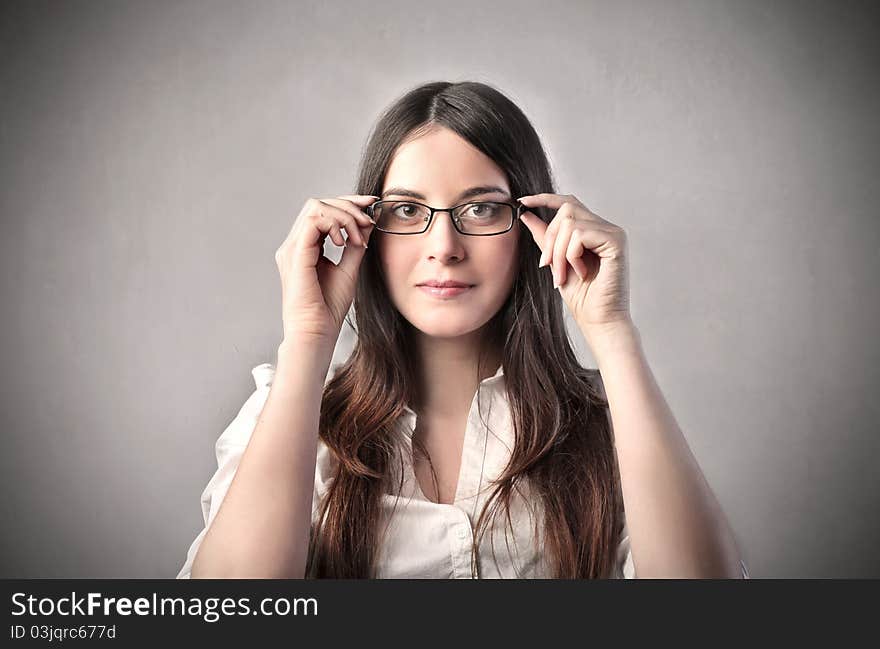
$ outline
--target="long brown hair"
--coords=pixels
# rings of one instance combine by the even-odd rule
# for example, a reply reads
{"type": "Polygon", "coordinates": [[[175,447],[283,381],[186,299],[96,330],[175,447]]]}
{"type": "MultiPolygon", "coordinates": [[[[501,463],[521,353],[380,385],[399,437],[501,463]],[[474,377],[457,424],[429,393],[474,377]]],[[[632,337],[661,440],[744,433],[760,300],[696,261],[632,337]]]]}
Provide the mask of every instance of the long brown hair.
{"type": "MultiPolygon", "coordinates": [[[[556,579],[609,577],[614,568],[617,540],[623,525],[623,505],[607,401],[600,390],[598,370],[582,368],[574,354],[564,325],[562,296],[552,286],[550,273],[538,269],[539,248],[535,245],[519,245],[519,269],[510,296],[485,327],[484,349],[499,349],[515,438],[511,457],[477,520],[471,567],[475,577],[479,575],[478,549],[482,537],[504,507],[510,524],[510,496],[525,485],[534,499],[543,503],[543,547],[556,579]]],[[[396,427],[406,404],[418,403],[416,372],[413,362],[413,329],[392,304],[384,284],[376,245],[366,251],[357,281],[354,307],[357,341],[351,355],[324,388],[320,414],[319,435],[332,451],[334,474],[312,530],[306,576],[313,578],[370,578],[376,575],[377,548],[382,536],[382,493],[391,493],[396,458],[401,457],[396,427]]],[[[523,112],[501,92],[485,83],[467,82],[432,82],[414,88],[395,101],[377,120],[360,161],[356,194],[379,195],[394,151],[403,143],[437,125],[449,128],[491,158],[507,175],[512,196],[556,192],[547,157],[537,133],[523,112]]],[[[554,215],[541,207],[530,209],[547,223],[554,215]]],[[[522,222],[520,235],[531,243],[531,234],[522,222]]]]}

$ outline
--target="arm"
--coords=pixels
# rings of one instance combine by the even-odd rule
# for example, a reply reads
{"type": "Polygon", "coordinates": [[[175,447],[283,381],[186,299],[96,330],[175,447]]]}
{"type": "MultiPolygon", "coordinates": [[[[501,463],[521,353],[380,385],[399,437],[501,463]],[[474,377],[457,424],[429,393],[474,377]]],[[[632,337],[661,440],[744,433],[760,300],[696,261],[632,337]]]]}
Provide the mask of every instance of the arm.
{"type": "Polygon", "coordinates": [[[317,449],[318,427],[324,379],[332,357],[331,349],[283,341],[279,348],[274,380],[264,407],[227,493],[194,558],[191,576],[195,578],[254,578],[303,577],[307,558],[317,449]]]}
{"type": "Polygon", "coordinates": [[[655,380],[642,348],[640,335],[634,324],[630,322],[596,331],[580,327],[596,357],[610,409],[630,540],[637,575],[641,578],[740,578],[743,574],[733,533],[721,508],[699,467],[655,380]]]}

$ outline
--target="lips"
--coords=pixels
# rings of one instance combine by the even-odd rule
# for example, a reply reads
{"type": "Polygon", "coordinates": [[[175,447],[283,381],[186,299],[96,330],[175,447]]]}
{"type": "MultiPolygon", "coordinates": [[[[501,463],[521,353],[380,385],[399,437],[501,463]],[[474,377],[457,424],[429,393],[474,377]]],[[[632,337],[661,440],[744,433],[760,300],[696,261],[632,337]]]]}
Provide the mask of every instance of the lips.
{"type": "Polygon", "coordinates": [[[469,291],[472,287],[465,285],[439,287],[431,285],[424,284],[418,286],[423,292],[431,296],[442,299],[452,298],[465,293],[469,291]]]}
{"type": "Polygon", "coordinates": [[[465,283],[451,280],[430,280],[416,285],[419,286],[426,286],[436,288],[467,288],[473,285],[465,283]]]}

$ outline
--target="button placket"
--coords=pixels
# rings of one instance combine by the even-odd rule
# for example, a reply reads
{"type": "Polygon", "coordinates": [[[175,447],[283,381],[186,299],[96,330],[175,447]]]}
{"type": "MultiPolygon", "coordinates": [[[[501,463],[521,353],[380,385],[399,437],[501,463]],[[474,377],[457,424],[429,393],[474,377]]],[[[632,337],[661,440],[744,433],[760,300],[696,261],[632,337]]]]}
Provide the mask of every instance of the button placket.
{"type": "Polygon", "coordinates": [[[470,519],[465,511],[456,506],[449,507],[454,518],[449,522],[454,529],[454,533],[458,540],[456,547],[453,553],[455,556],[455,569],[456,575],[460,578],[472,578],[471,557],[473,531],[470,519]]]}
{"type": "Polygon", "coordinates": [[[472,401],[467,420],[458,483],[454,500],[455,504],[469,509],[475,507],[484,468],[483,463],[488,437],[487,422],[491,413],[492,401],[491,391],[486,391],[481,383],[472,401]]]}

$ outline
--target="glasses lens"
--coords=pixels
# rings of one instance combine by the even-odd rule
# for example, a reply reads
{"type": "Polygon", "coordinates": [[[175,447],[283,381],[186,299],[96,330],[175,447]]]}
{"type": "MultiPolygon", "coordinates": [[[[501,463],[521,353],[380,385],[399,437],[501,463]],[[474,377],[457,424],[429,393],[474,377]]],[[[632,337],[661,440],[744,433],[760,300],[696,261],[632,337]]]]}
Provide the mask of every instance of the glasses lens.
{"type": "MultiPolygon", "coordinates": [[[[514,218],[514,209],[510,204],[494,202],[477,202],[461,206],[455,212],[455,219],[460,230],[466,234],[477,235],[499,234],[510,229],[514,218]]],[[[387,232],[402,234],[411,234],[423,232],[426,228],[431,211],[426,207],[416,203],[400,201],[381,201],[373,204],[373,216],[378,227],[387,232]]]]}
{"type": "Polygon", "coordinates": [[[378,227],[387,232],[406,234],[418,233],[425,229],[430,215],[430,210],[420,204],[397,201],[381,201],[373,204],[373,217],[378,227]]]}
{"type": "Polygon", "coordinates": [[[513,218],[513,207],[506,203],[492,202],[479,202],[463,206],[456,211],[460,229],[467,234],[480,235],[486,235],[497,234],[508,230],[511,226],[513,218]]]}

